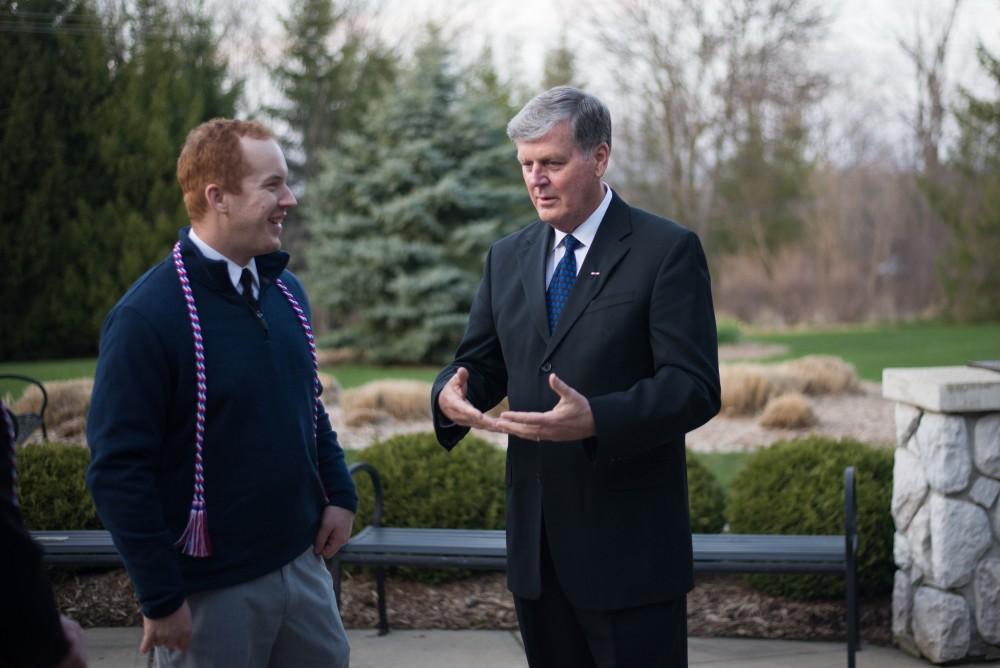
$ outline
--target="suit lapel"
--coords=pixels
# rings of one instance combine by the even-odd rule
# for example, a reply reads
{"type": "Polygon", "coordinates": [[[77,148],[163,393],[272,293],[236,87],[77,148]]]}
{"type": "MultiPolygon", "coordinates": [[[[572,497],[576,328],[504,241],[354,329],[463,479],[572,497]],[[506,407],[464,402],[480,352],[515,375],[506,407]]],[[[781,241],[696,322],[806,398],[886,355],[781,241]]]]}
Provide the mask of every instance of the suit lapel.
{"type": "MultiPolygon", "coordinates": [[[[598,295],[613,270],[631,248],[627,238],[631,231],[628,206],[614,193],[613,198],[599,228],[592,247],[588,251],[584,262],[578,273],[578,277],[560,317],[556,328],[548,342],[544,357],[547,358],[556,348],[593,299],[598,295]]],[[[541,298],[544,328],[548,330],[543,292],[541,298]]]]}
{"type": "Polygon", "coordinates": [[[545,298],[545,261],[552,229],[546,224],[537,220],[535,227],[523,236],[517,257],[520,277],[525,294],[531,319],[542,338],[548,340],[550,335],[549,331],[545,298]]]}

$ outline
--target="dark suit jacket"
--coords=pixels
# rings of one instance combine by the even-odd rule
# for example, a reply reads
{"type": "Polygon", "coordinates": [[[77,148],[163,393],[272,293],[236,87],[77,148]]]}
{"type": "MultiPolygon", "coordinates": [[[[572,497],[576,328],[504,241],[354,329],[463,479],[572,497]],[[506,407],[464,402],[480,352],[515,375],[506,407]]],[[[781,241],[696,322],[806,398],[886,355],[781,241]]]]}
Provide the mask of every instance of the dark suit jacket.
{"type": "Polygon", "coordinates": [[[540,593],[539,561],[542,521],[561,586],[576,607],[606,611],[661,601],[686,593],[693,585],[684,434],[709,420],[720,408],[716,331],[706,259],[696,235],[677,224],[629,206],[615,194],[554,332],[549,335],[544,294],[544,263],[553,232],[540,220],[494,244],[487,257],[482,281],[470,313],[468,328],[451,365],[437,377],[432,399],[437,437],[444,447],[451,449],[469,430],[450,423],[437,409],[437,394],[459,366],[469,369],[468,399],[480,410],[488,410],[507,395],[512,411],[547,411],[559,401],[546,380],[551,370],[590,400],[597,434],[580,442],[540,443],[510,436],[506,463],[508,586],[518,596],[535,599],[540,593]]]}
{"type": "Polygon", "coordinates": [[[63,632],[53,593],[43,563],[41,550],[32,540],[24,525],[19,508],[15,500],[14,439],[7,426],[13,426],[13,417],[8,414],[5,406],[0,401],[0,593],[0,666],[42,667],[57,665],[71,649],[63,632]]]}

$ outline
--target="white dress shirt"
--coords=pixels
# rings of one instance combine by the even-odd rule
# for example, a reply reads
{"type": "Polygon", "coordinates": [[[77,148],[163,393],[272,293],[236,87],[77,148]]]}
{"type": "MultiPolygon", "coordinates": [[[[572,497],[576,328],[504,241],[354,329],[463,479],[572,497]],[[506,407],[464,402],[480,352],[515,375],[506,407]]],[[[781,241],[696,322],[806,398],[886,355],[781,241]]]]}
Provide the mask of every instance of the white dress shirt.
{"type": "Polygon", "coordinates": [[[210,246],[197,235],[192,227],[189,232],[189,238],[198,248],[207,259],[212,260],[221,260],[226,262],[229,276],[234,287],[240,295],[243,291],[240,280],[244,268],[249,270],[253,278],[253,288],[254,298],[259,298],[260,284],[255,259],[251,258],[250,262],[244,267],[226,257],[210,246]]]}
{"type": "MultiPolygon", "coordinates": [[[[579,243],[575,250],[576,268],[578,274],[610,204],[612,197],[612,189],[604,183],[605,193],[603,200],[591,215],[571,233],[579,243]]],[[[545,284],[547,289],[557,265],[565,253],[563,243],[567,234],[558,230],[554,230],[553,242],[547,256],[546,263],[545,284]]]]}

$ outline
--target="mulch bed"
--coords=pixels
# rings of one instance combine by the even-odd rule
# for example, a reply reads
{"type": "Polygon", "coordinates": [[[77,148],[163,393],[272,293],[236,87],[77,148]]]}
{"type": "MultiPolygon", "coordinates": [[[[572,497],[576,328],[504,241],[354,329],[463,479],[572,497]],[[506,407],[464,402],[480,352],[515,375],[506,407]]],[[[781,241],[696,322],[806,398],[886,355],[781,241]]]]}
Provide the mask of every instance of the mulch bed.
{"type": "MultiPolygon", "coordinates": [[[[745,584],[741,576],[699,576],[697,586],[688,598],[688,628],[690,636],[718,636],[839,641],[846,637],[844,600],[799,601],[760,593],[745,584]]],[[[452,582],[429,584],[390,576],[387,582],[388,616],[393,629],[517,629],[514,606],[502,573],[488,573],[452,582]]],[[[53,569],[51,573],[60,609],[80,622],[84,627],[141,625],[141,618],[130,582],[123,570],[97,572],[53,569]]],[[[367,575],[345,574],[342,593],[342,615],[347,628],[374,628],[378,624],[374,578],[367,575]]],[[[892,645],[890,597],[862,601],[862,638],[871,644],[892,645]]]]}

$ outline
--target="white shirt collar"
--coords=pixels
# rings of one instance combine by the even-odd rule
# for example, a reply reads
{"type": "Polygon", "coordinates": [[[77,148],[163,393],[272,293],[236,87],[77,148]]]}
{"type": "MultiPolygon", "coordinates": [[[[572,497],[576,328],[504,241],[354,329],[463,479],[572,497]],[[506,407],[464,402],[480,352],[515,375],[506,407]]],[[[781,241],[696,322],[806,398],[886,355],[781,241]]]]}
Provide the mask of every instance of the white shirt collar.
{"type": "MultiPolygon", "coordinates": [[[[232,283],[237,292],[241,294],[240,280],[242,273],[243,267],[225,256],[210,246],[198,236],[192,227],[189,231],[188,237],[208,260],[221,260],[226,262],[228,273],[232,283]]],[[[255,259],[251,258],[250,262],[246,266],[253,278],[255,291],[259,292],[260,283],[257,269],[255,259]]]]}
{"type": "MultiPolygon", "coordinates": [[[[583,247],[589,249],[593,242],[602,221],[610,205],[612,197],[612,190],[608,184],[601,182],[605,189],[604,198],[592,214],[581,224],[575,229],[571,233],[583,247]]],[[[555,229],[552,250],[558,248],[568,234],[555,229]]]]}

